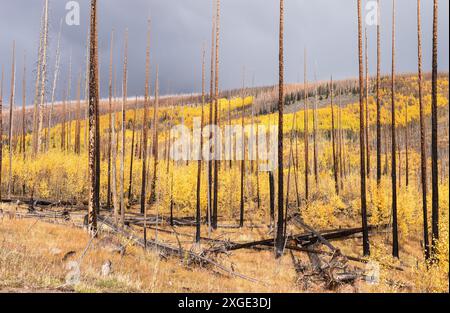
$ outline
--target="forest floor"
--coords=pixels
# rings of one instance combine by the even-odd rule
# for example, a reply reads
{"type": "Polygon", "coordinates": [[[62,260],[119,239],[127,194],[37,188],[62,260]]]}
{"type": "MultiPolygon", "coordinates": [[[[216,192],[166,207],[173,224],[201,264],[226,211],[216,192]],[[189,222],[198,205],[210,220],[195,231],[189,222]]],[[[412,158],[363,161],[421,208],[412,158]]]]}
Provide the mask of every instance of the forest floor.
{"type": "MultiPolygon", "coordinates": [[[[308,269],[312,256],[302,252],[286,252],[282,258],[275,260],[273,249],[243,249],[206,256],[221,265],[222,269],[212,265],[200,265],[188,261],[187,254],[179,256],[165,256],[152,249],[144,250],[128,238],[115,235],[99,221],[100,231],[97,238],[91,241],[86,231],[82,228],[84,211],[70,211],[70,220],[51,218],[34,218],[27,215],[26,207],[3,203],[0,219],[0,292],[170,292],[275,292],[342,292],[349,293],[372,292],[448,292],[448,276],[440,271],[428,276],[434,279],[426,279],[423,267],[416,261],[421,259],[422,251],[419,240],[413,239],[402,245],[400,262],[389,257],[377,258],[377,255],[389,255],[390,248],[387,231],[371,234],[374,258],[370,265],[349,260],[345,267],[353,272],[376,275],[376,280],[371,281],[361,276],[348,283],[331,284],[308,269]],[[374,270],[375,263],[375,274],[366,272],[374,270]]],[[[241,243],[274,237],[271,231],[262,221],[251,221],[259,226],[239,228],[220,228],[210,235],[216,242],[205,240],[200,247],[193,244],[194,226],[171,226],[165,223],[148,230],[147,237],[183,250],[195,252],[210,250],[219,242],[227,241],[241,243]]],[[[346,256],[361,257],[361,239],[357,236],[332,242],[346,256]]],[[[142,228],[134,226],[129,230],[142,238],[142,228]]],[[[207,228],[203,226],[202,236],[208,237],[207,228]]],[[[322,262],[331,262],[331,257],[321,257],[322,262]]],[[[127,218],[133,218],[137,214],[127,214],[127,218]]],[[[230,220],[227,225],[237,224],[230,220]]]]}

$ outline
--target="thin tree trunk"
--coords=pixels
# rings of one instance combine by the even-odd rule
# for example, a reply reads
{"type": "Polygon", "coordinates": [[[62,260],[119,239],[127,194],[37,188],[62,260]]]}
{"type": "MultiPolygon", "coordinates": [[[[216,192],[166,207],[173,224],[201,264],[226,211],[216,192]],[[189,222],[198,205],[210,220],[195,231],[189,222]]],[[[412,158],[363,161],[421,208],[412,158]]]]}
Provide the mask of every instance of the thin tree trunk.
{"type": "MultiPolygon", "coordinates": [[[[151,22],[149,18],[148,20],[147,39],[146,54],[145,75],[146,73],[145,84],[145,96],[144,101],[143,124],[142,154],[143,163],[142,166],[141,197],[140,200],[140,210],[141,214],[144,214],[144,222],[146,217],[146,193],[147,171],[148,133],[148,108],[149,100],[150,78],[150,38],[151,22]]],[[[146,242],[146,227],[144,227],[144,239],[146,242]]]]}
{"type": "Polygon", "coordinates": [[[393,243],[392,252],[393,256],[397,258],[399,257],[398,236],[397,213],[397,179],[396,156],[396,127],[395,104],[395,0],[393,0],[393,8],[392,15],[393,13],[392,32],[392,71],[391,100],[392,104],[391,113],[391,140],[392,146],[391,150],[392,163],[391,167],[392,185],[392,221],[393,243]]]}
{"type": "Polygon", "coordinates": [[[379,187],[381,180],[382,171],[381,168],[381,97],[380,93],[381,77],[381,38],[380,25],[381,21],[380,12],[381,14],[380,5],[380,0],[377,0],[377,9],[378,7],[377,17],[378,21],[377,22],[377,67],[376,90],[376,97],[377,123],[376,127],[377,145],[377,186],[379,187]]]}
{"type": "MultiPolygon", "coordinates": [[[[244,119],[245,109],[244,102],[241,104],[243,104],[241,110],[241,124],[242,148],[241,146],[242,152],[242,157],[240,171],[240,215],[239,226],[242,228],[244,224],[244,188],[245,166],[245,142],[244,119]]],[[[245,79],[245,68],[243,71],[243,82],[242,91],[243,97],[244,99],[245,79]]]]}
{"type": "Polygon", "coordinates": [[[15,70],[16,72],[15,65],[15,41],[13,41],[12,54],[11,82],[10,87],[10,96],[9,119],[9,136],[8,140],[9,144],[9,170],[8,175],[9,173],[8,195],[11,200],[12,191],[13,187],[12,166],[13,150],[12,144],[13,146],[13,127],[14,129],[13,121],[14,123],[13,114],[14,110],[15,92],[15,70]]]}
{"type": "Polygon", "coordinates": [[[315,90],[315,96],[313,108],[313,138],[314,144],[313,142],[314,148],[314,175],[316,187],[317,189],[318,183],[318,148],[317,143],[318,119],[317,110],[318,94],[317,81],[316,72],[315,75],[315,85],[316,83],[315,90]]]}
{"type": "Polygon", "coordinates": [[[120,211],[121,219],[121,224],[124,228],[125,216],[124,189],[124,173],[125,151],[125,141],[126,134],[125,121],[125,110],[127,103],[127,93],[128,57],[128,30],[125,31],[125,36],[123,68],[123,76],[122,95],[123,93],[121,112],[121,151],[120,174],[120,203],[121,213],[120,211]]]}
{"type": "Polygon", "coordinates": [[[48,15],[49,11],[48,4],[48,0],[45,0],[44,26],[43,32],[42,61],[41,87],[40,100],[39,118],[38,131],[37,152],[39,152],[42,144],[42,132],[44,120],[45,91],[47,64],[47,57],[48,35],[49,18],[48,15]]]}
{"type": "Polygon", "coordinates": [[[438,115],[437,101],[438,59],[438,0],[433,0],[433,38],[432,61],[432,114],[432,131],[431,146],[432,172],[431,170],[432,178],[432,253],[434,258],[436,251],[436,245],[439,238],[439,202],[438,169],[438,115]]]}
{"type": "Polygon", "coordinates": [[[0,88],[0,139],[0,202],[2,199],[2,179],[3,175],[2,171],[3,165],[3,114],[3,92],[4,72],[4,68],[2,64],[2,70],[0,88]]]}
{"type": "Polygon", "coordinates": [[[332,146],[333,168],[333,172],[335,184],[335,191],[338,196],[339,194],[339,183],[338,168],[336,150],[336,139],[334,111],[334,94],[333,79],[331,78],[330,88],[331,110],[331,130],[332,146]]]}
{"type": "MultiPolygon", "coordinates": [[[[214,0],[213,2],[212,23],[211,40],[210,63],[211,61],[210,68],[210,81],[209,114],[209,124],[212,125],[213,121],[213,94],[214,88],[214,66],[215,48],[214,44],[215,26],[215,11],[214,0]]],[[[207,218],[208,226],[208,231],[210,234],[212,227],[212,190],[213,168],[213,162],[210,156],[208,163],[208,192],[207,196],[208,200],[207,218]]],[[[210,128],[210,136],[209,140],[213,139],[212,138],[212,133],[210,128]]]]}
{"type": "Polygon", "coordinates": [[[198,161],[197,176],[196,204],[196,243],[198,244],[200,243],[201,229],[201,180],[202,162],[203,156],[202,158],[203,144],[203,135],[202,133],[204,121],[204,116],[205,94],[205,49],[203,46],[202,57],[202,102],[201,109],[200,142],[199,157],[198,161]]]}
{"type": "Polygon", "coordinates": [[[305,179],[305,193],[306,205],[308,205],[309,197],[309,124],[308,113],[309,115],[308,106],[308,97],[307,74],[307,62],[306,47],[304,53],[304,153],[305,161],[304,159],[305,173],[304,171],[305,179]]]}
{"type": "Polygon", "coordinates": [[[156,195],[157,168],[158,166],[158,153],[159,155],[158,148],[158,116],[159,94],[159,79],[158,66],[156,66],[156,71],[155,92],[155,96],[153,112],[153,141],[152,145],[153,167],[153,173],[151,185],[151,193],[150,197],[151,205],[155,203],[157,198],[156,195]]]}
{"type": "Polygon", "coordinates": [[[58,79],[60,64],[60,45],[62,29],[62,18],[60,21],[60,27],[58,35],[55,66],[53,80],[52,91],[51,100],[51,104],[48,119],[48,123],[47,127],[48,131],[47,135],[46,150],[48,151],[50,144],[50,130],[53,125],[52,124],[54,105],[56,94],[56,88],[58,79]]]}
{"type": "Polygon", "coordinates": [[[112,141],[112,124],[113,126],[112,119],[112,99],[113,93],[112,95],[113,71],[113,58],[114,36],[114,29],[111,33],[110,50],[109,75],[108,88],[108,123],[109,127],[108,134],[108,165],[107,172],[108,170],[107,185],[107,202],[106,206],[109,210],[111,206],[111,170],[112,146],[113,142],[112,141]]]}
{"type": "Polygon", "coordinates": [[[365,29],[365,86],[365,127],[366,125],[365,131],[365,135],[366,159],[367,169],[366,174],[369,179],[370,175],[370,144],[369,137],[370,137],[369,133],[370,129],[369,118],[369,78],[368,49],[368,45],[367,40],[368,42],[367,33],[367,26],[365,29]]]}
{"type": "Polygon", "coordinates": [[[42,54],[44,35],[44,25],[46,21],[45,19],[46,15],[46,7],[44,6],[41,19],[40,39],[39,44],[38,53],[38,57],[37,72],[35,86],[34,104],[33,117],[32,144],[32,149],[33,157],[35,157],[37,152],[38,142],[38,124],[39,106],[38,106],[40,90],[42,63],[42,54]]]}
{"type": "Polygon", "coordinates": [[[427,193],[427,165],[426,142],[425,118],[423,100],[423,85],[422,81],[423,77],[422,72],[422,43],[421,20],[421,1],[417,0],[417,23],[418,45],[418,92],[419,102],[420,124],[420,138],[421,160],[421,173],[422,195],[423,228],[424,252],[426,261],[430,259],[430,252],[428,230],[427,193]]]}
{"type": "Polygon", "coordinates": [[[277,233],[275,241],[276,259],[282,256],[284,249],[285,240],[284,235],[284,214],[283,210],[284,206],[284,198],[283,191],[284,193],[283,161],[283,126],[284,92],[284,0],[280,0],[280,16],[279,39],[279,88],[278,111],[278,212],[277,233]]]}
{"type": "Polygon", "coordinates": [[[362,37],[362,29],[361,6],[361,0],[358,0],[358,41],[359,63],[359,93],[360,115],[360,176],[361,198],[361,213],[362,217],[363,239],[363,255],[366,256],[370,255],[370,249],[368,233],[367,212],[366,189],[366,176],[365,172],[366,166],[365,160],[364,133],[365,128],[364,125],[364,104],[363,95],[364,87],[363,76],[362,37]]]}
{"type": "Polygon", "coordinates": [[[25,160],[26,156],[26,104],[26,53],[24,53],[24,65],[23,70],[22,91],[22,131],[21,150],[23,160],[25,160]]]}
{"type": "Polygon", "coordinates": [[[96,191],[96,184],[98,181],[95,177],[96,136],[97,120],[99,97],[98,90],[98,68],[97,64],[98,60],[97,39],[97,0],[91,0],[90,39],[89,86],[89,195],[88,218],[88,228],[92,236],[95,236],[97,232],[97,211],[99,204],[99,195],[96,191]]]}
{"type": "Polygon", "coordinates": [[[77,102],[76,113],[75,140],[75,144],[74,151],[77,155],[81,153],[80,141],[81,124],[81,91],[82,77],[82,73],[80,70],[80,72],[77,85],[77,102]]]}
{"type": "Polygon", "coordinates": [[[137,112],[137,107],[138,99],[136,95],[134,110],[133,116],[132,133],[132,138],[130,156],[130,171],[129,176],[128,197],[129,203],[132,199],[132,191],[133,171],[133,167],[134,155],[135,149],[134,151],[135,137],[136,122],[137,112]]]}
{"type": "MultiPolygon", "coordinates": [[[[219,103],[219,46],[220,24],[220,0],[216,0],[216,20],[215,49],[215,89],[214,102],[215,106],[214,111],[214,122],[216,127],[220,127],[220,122],[218,117],[219,103]]],[[[219,156],[217,153],[219,142],[218,142],[217,133],[215,136],[215,150],[214,167],[213,190],[212,222],[212,228],[217,230],[218,214],[218,186],[219,164],[219,160],[217,160],[219,156]]]]}

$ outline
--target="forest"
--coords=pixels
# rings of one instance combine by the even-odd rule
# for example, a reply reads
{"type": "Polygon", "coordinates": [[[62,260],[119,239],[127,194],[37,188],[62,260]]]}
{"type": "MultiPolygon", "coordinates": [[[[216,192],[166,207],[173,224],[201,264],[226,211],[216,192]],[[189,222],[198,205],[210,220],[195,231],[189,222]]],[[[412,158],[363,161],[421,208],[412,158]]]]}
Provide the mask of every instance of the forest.
{"type": "Polygon", "coordinates": [[[285,0],[279,0],[278,59],[276,86],[256,86],[248,83],[248,71],[242,67],[241,88],[221,90],[221,74],[221,0],[211,0],[210,41],[199,48],[202,93],[162,95],[158,63],[153,57],[153,20],[148,18],[141,63],[145,71],[144,94],[129,94],[129,30],[111,29],[109,38],[98,38],[99,0],[89,0],[89,26],[84,67],[79,70],[61,61],[61,21],[53,60],[49,55],[50,0],[43,0],[37,56],[28,53],[24,58],[36,58],[33,69],[15,67],[20,54],[12,41],[9,59],[2,59],[0,106],[0,290],[15,292],[241,292],[448,293],[449,277],[449,74],[438,69],[438,0],[410,1],[415,10],[417,46],[409,47],[417,61],[415,73],[397,72],[396,29],[396,0],[376,1],[379,6],[390,6],[393,23],[377,23],[377,38],[369,37],[364,27],[363,0],[354,0],[356,27],[352,35],[356,41],[359,73],[348,79],[317,80],[315,70],[306,66],[309,55],[305,47],[302,83],[285,82],[285,0]],[[423,67],[421,7],[432,6],[432,68],[423,67]],[[376,42],[376,70],[369,71],[368,40],[376,42]],[[100,90],[99,66],[108,67],[107,90],[100,90]],[[99,61],[99,40],[108,42],[109,59],[99,61]],[[383,40],[393,48],[389,57],[380,54],[383,40]],[[381,73],[381,63],[389,62],[390,73],[381,73]],[[390,30],[391,38],[380,37],[382,27],[390,30]],[[33,83],[26,83],[27,72],[33,72],[33,83]],[[61,67],[67,68],[68,77],[61,77],[61,67]],[[27,90],[33,90],[33,99],[26,99],[27,90]],[[117,54],[124,58],[120,64],[114,61],[117,54]],[[12,88],[3,90],[7,78],[12,88]],[[15,82],[22,80],[20,91],[15,82]]]}

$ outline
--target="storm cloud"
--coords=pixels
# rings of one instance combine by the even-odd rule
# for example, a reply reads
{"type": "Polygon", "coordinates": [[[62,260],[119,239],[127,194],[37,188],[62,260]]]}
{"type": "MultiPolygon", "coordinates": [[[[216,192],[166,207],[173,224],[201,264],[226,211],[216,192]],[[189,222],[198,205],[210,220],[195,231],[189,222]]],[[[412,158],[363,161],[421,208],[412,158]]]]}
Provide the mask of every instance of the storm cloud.
{"type": "MultiPolygon", "coordinates": [[[[156,63],[159,67],[161,93],[186,93],[199,92],[201,88],[201,66],[202,46],[206,45],[208,65],[211,31],[212,0],[98,0],[99,10],[99,38],[102,96],[106,96],[109,54],[109,44],[112,28],[116,31],[115,54],[115,70],[120,83],[122,74],[123,39],[126,28],[129,33],[129,95],[142,95],[144,91],[146,31],[148,17],[152,19],[151,42],[152,75],[154,80],[156,63]]],[[[337,79],[358,76],[357,47],[356,0],[286,0],[285,35],[286,81],[291,82],[302,81],[304,48],[308,49],[308,79],[313,80],[315,71],[318,79],[328,79],[331,74],[337,79]]],[[[277,82],[278,32],[278,0],[222,0],[221,9],[220,85],[221,90],[240,87],[242,83],[242,67],[246,67],[246,85],[271,85],[277,82]]],[[[4,98],[8,97],[12,42],[16,40],[17,62],[17,90],[20,95],[24,52],[26,51],[28,72],[27,78],[28,100],[32,98],[39,37],[40,18],[44,0],[0,0],[0,62],[5,68],[4,98]]],[[[56,97],[61,98],[63,88],[67,87],[69,59],[71,53],[73,62],[72,99],[75,95],[76,76],[85,69],[86,39],[89,20],[89,0],[79,0],[81,11],[79,26],[69,26],[63,22],[62,41],[62,68],[56,97]]],[[[416,0],[397,0],[397,72],[415,72],[417,67],[416,0]]],[[[66,18],[66,0],[50,0],[50,27],[49,80],[52,79],[59,21],[66,18]]],[[[449,33],[449,1],[440,1],[439,20],[439,71],[448,71],[449,33]]],[[[382,70],[385,74],[390,72],[391,26],[391,0],[382,0],[382,70]]],[[[427,72],[431,69],[432,0],[423,0],[422,8],[424,67],[427,72]]],[[[374,26],[368,26],[370,69],[375,74],[376,30],[374,26]]]]}

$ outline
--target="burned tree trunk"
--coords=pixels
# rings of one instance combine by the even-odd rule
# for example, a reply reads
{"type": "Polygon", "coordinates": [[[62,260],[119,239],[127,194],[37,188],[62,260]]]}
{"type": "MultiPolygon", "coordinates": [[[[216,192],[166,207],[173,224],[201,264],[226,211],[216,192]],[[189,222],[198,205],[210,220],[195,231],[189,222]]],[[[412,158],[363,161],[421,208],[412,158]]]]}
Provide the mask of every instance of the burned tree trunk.
{"type": "MultiPolygon", "coordinates": [[[[215,26],[215,19],[214,0],[213,2],[212,23],[211,40],[210,63],[211,61],[210,68],[210,80],[209,113],[209,124],[212,125],[213,121],[213,104],[214,72],[214,66],[215,48],[214,44],[215,26]]],[[[208,230],[210,231],[212,227],[212,191],[213,169],[213,162],[211,156],[208,161],[208,190],[207,198],[208,203],[207,206],[208,207],[207,212],[208,230]]],[[[213,139],[211,134],[209,140],[213,139]]]]}
{"type": "Polygon", "coordinates": [[[420,135],[421,166],[422,201],[423,223],[423,231],[424,249],[425,259],[429,260],[430,256],[430,252],[428,230],[427,193],[427,164],[426,141],[425,119],[423,99],[423,85],[422,81],[423,77],[422,70],[422,43],[421,20],[421,1],[417,0],[417,24],[418,46],[418,93],[419,101],[420,135]]]}
{"type": "Polygon", "coordinates": [[[366,174],[369,179],[370,175],[370,143],[369,139],[370,137],[369,133],[370,129],[369,118],[369,80],[368,49],[368,45],[367,40],[368,42],[367,33],[367,28],[365,28],[365,84],[365,136],[366,158],[366,163],[367,169],[366,174]]]}
{"type": "MultiPolygon", "coordinates": [[[[244,100],[243,100],[242,104],[241,113],[241,125],[242,147],[241,145],[242,153],[242,157],[240,171],[240,215],[239,226],[242,228],[244,224],[244,188],[245,166],[245,135],[244,126],[245,128],[244,120],[245,108],[244,104],[244,100]]],[[[243,71],[243,84],[242,89],[243,99],[244,99],[245,79],[245,68],[243,71]]]]}
{"type": "Polygon", "coordinates": [[[81,70],[80,72],[77,85],[77,102],[76,113],[75,120],[76,118],[75,133],[75,140],[74,151],[77,155],[81,153],[81,148],[80,144],[81,142],[80,138],[81,126],[81,93],[82,75],[81,70]]]}
{"type": "Polygon", "coordinates": [[[197,178],[196,203],[196,243],[200,244],[201,230],[201,182],[202,162],[203,156],[202,158],[203,144],[203,135],[202,133],[204,121],[204,115],[205,93],[205,49],[203,46],[202,57],[202,101],[201,108],[200,143],[199,153],[198,157],[197,178]]]}
{"type": "Polygon", "coordinates": [[[107,179],[107,201],[106,206],[109,210],[111,206],[111,176],[112,142],[112,95],[112,91],[113,60],[113,56],[114,34],[114,29],[111,33],[110,52],[109,72],[108,91],[108,123],[109,127],[108,134],[108,166],[107,170],[108,174],[107,179]]]}
{"type": "Polygon", "coordinates": [[[393,13],[392,36],[392,74],[391,95],[392,99],[391,100],[392,104],[391,111],[391,142],[392,146],[391,149],[392,163],[391,167],[392,187],[392,226],[393,242],[392,253],[394,257],[399,257],[398,236],[397,211],[397,179],[396,156],[396,132],[395,99],[395,0],[393,0],[393,8],[392,15],[393,13]]]}
{"type": "Polygon", "coordinates": [[[152,145],[153,167],[153,174],[151,184],[150,204],[154,204],[157,198],[156,195],[157,168],[158,166],[158,157],[159,153],[158,148],[159,143],[158,140],[158,116],[159,94],[159,81],[158,66],[156,66],[156,70],[155,93],[155,97],[153,111],[153,141],[152,145]]]}
{"type": "MultiPolygon", "coordinates": [[[[215,42],[215,77],[214,112],[214,122],[216,127],[220,127],[220,122],[218,117],[219,105],[219,46],[220,24],[220,0],[217,0],[216,5],[216,25],[215,42]]],[[[215,136],[215,148],[214,167],[213,190],[212,217],[212,228],[217,230],[218,214],[218,186],[219,164],[218,147],[219,143],[217,133],[215,136]]]]}
{"type": "Polygon", "coordinates": [[[318,95],[317,78],[315,73],[315,84],[316,82],[313,110],[313,132],[314,158],[314,166],[313,164],[314,170],[314,175],[316,187],[317,189],[318,183],[318,150],[317,143],[318,137],[317,139],[318,133],[317,135],[318,127],[318,118],[317,109],[318,95]]]}
{"type": "Polygon", "coordinates": [[[308,204],[309,196],[309,135],[308,102],[308,98],[307,75],[307,64],[306,49],[305,47],[304,56],[304,155],[305,159],[304,162],[305,169],[304,173],[305,177],[305,193],[306,205],[308,204]]]}
{"type": "Polygon", "coordinates": [[[365,158],[365,149],[364,145],[365,141],[364,134],[365,129],[364,122],[364,102],[363,97],[364,85],[363,78],[362,35],[361,1],[362,0],[358,0],[358,14],[358,38],[359,72],[359,90],[360,124],[360,170],[361,205],[362,224],[363,232],[363,252],[364,256],[370,255],[370,249],[368,233],[367,212],[366,187],[366,175],[365,171],[366,167],[365,158]]]}
{"type": "Polygon", "coordinates": [[[132,127],[132,139],[130,153],[130,171],[129,176],[128,197],[129,203],[132,199],[132,191],[133,171],[133,166],[135,147],[134,149],[135,139],[136,122],[137,112],[137,106],[138,100],[137,96],[136,96],[134,109],[132,127]]]}
{"type": "MultiPolygon", "coordinates": [[[[22,132],[21,136],[22,135],[20,152],[22,153],[23,160],[25,160],[26,154],[26,102],[26,54],[24,54],[23,78],[22,81],[22,132]]],[[[0,115],[1,117],[1,112],[0,115]]]]}
{"type": "Polygon", "coordinates": [[[49,16],[48,18],[49,11],[48,4],[48,0],[45,0],[44,26],[43,31],[42,59],[41,80],[40,106],[39,111],[38,133],[37,134],[38,138],[37,143],[37,147],[36,152],[39,152],[42,144],[42,133],[44,118],[45,93],[47,63],[47,54],[48,38],[49,16]]]}
{"type": "Polygon", "coordinates": [[[431,103],[432,111],[432,131],[431,146],[432,172],[431,170],[432,178],[432,250],[433,256],[435,256],[436,250],[436,245],[439,238],[439,206],[438,171],[438,111],[437,104],[438,62],[438,0],[433,0],[433,38],[432,61],[432,105],[431,103]]]}
{"type": "Polygon", "coordinates": [[[339,183],[338,168],[336,150],[336,139],[334,111],[334,96],[333,79],[331,78],[330,88],[331,110],[331,128],[332,148],[333,168],[333,172],[335,184],[335,191],[338,196],[339,194],[339,183]]]}
{"type": "MultiPolygon", "coordinates": [[[[142,169],[141,193],[140,202],[140,211],[146,218],[146,191],[147,169],[147,160],[148,138],[148,107],[149,99],[150,77],[150,29],[151,23],[148,19],[147,41],[146,52],[146,58],[145,73],[146,77],[145,82],[145,96],[144,101],[143,124],[142,152],[142,160],[143,158],[142,169]]],[[[146,241],[146,227],[144,227],[144,236],[146,241]]]]}
{"type": "Polygon", "coordinates": [[[97,192],[96,184],[99,184],[99,179],[95,177],[96,151],[96,130],[98,126],[97,124],[98,106],[99,102],[98,73],[97,26],[97,0],[91,0],[90,23],[90,42],[89,75],[89,195],[88,218],[88,229],[92,236],[95,236],[97,232],[97,211],[99,207],[99,195],[97,192]]]}
{"type": "Polygon", "coordinates": [[[50,146],[50,130],[52,126],[53,112],[56,93],[56,87],[58,79],[60,64],[60,46],[62,27],[62,18],[60,22],[60,27],[58,35],[57,48],[56,53],[56,57],[53,80],[50,109],[48,117],[47,126],[48,132],[47,134],[46,147],[47,152],[50,146]]]}
{"type": "Polygon", "coordinates": [[[380,0],[377,0],[377,66],[376,89],[376,110],[377,114],[376,129],[377,144],[376,149],[377,149],[376,153],[377,171],[377,186],[379,186],[381,182],[381,177],[382,173],[381,166],[381,97],[380,93],[381,77],[381,49],[380,47],[381,43],[380,20],[380,0]]]}
{"type": "Polygon", "coordinates": [[[3,114],[3,91],[4,73],[4,69],[2,65],[2,70],[0,88],[0,139],[0,202],[2,199],[2,187],[1,189],[2,183],[2,179],[3,175],[2,171],[3,165],[3,114]]]}
{"type": "Polygon", "coordinates": [[[280,15],[279,38],[279,88],[278,111],[278,213],[277,230],[275,242],[275,253],[277,259],[283,255],[285,241],[284,234],[284,194],[283,157],[283,126],[284,92],[284,0],[280,0],[280,15]]]}
{"type": "Polygon", "coordinates": [[[35,86],[34,103],[33,118],[32,141],[32,149],[33,157],[35,157],[37,152],[38,142],[38,122],[39,108],[38,104],[39,98],[41,80],[42,60],[42,54],[44,35],[44,25],[46,22],[45,18],[46,16],[46,7],[44,6],[41,19],[40,37],[38,51],[38,58],[36,79],[35,86]]]}
{"type": "Polygon", "coordinates": [[[125,110],[127,103],[127,86],[128,64],[128,28],[125,32],[124,54],[123,65],[123,86],[122,95],[121,120],[121,142],[120,179],[120,214],[121,224],[123,228],[125,221],[125,214],[124,191],[124,173],[125,151],[125,141],[126,134],[125,121],[126,123],[125,114],[125,110]]]}
{"type": "Polygon", "coordinates": [[[9,150],[9,171],[8,194],[9,198],[11,198],[13,186],[12,172],[13,142],[13,120],[14,122],[13,115],[14,110],[15,92],[15,41],[13,41],[12,56],[11,78],[10,89],[10,94],[9,117],[9,130],[8,134],[9,150]]]}

